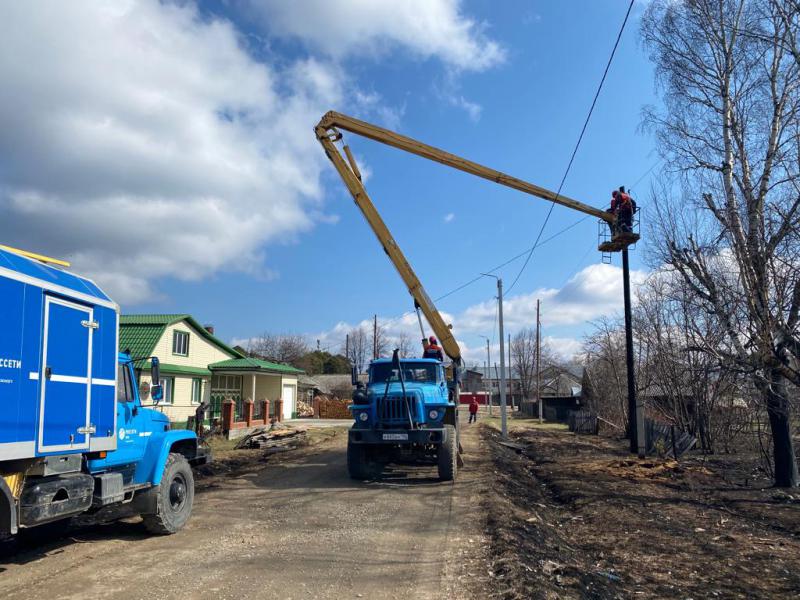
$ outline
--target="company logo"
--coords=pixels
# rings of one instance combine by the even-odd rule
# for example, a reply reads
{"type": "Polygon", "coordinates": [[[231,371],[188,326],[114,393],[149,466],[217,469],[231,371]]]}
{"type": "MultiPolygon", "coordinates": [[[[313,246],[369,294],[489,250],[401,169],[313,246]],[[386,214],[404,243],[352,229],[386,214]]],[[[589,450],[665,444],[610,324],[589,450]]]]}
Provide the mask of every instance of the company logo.
{"type": "Polygon", "coordinates": [[[14,359],[0,357],[0,368],[21,369],[22,365],[22,361],[14,359]]]}
{"type": "Polygon", "coordinates": [[[126,433],[124,428],[120,428],[118,435],[118,436],[120,440],[124,440],[126,436],[126,433]]]}

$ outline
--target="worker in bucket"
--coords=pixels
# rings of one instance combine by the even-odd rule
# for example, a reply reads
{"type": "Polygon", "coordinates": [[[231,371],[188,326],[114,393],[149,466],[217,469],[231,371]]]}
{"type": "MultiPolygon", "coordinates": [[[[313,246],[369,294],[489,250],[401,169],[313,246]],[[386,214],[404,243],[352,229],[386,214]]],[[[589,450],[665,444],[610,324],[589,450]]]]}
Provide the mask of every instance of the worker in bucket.
{"type": "Polygon", "coordinates": [[[442,350],[435,336],[430,336],[427,340],[423,338],[423,346],[424,350],[423,354],[423,358],[431,358],[443,361],[444,359],[442,350]]]}
{"type": "Polygon", "coordinates": [[[636,203],[626,191],[624,186],[620,186],[616,196],[617,202],[617,217],[621,233],[632,233],[632,221],[633,215],[636,211],[636,203]]]}

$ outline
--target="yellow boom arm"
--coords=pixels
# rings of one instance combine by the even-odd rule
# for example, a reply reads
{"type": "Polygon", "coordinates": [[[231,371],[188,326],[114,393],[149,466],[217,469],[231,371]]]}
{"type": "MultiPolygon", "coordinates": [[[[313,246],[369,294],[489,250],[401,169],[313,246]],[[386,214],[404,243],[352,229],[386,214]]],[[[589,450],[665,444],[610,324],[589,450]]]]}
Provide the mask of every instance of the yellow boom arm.
{"type": "Polygon", "coordinates": [[[362,182],[360,173],[348,146],[344,146],[347,163],[334,143],[342,138],[340,130],[347,131],[500,184],[596,217],[613,225],[615,218],[612,214],[498,171],[468,160],[400,134],[336,112],[331,111],[324,115],[315,129],[316,136],[380,242],[439,339],[446,354],[459,364],[461,356],[460,349],[448,326],[447,326],[371,201],[362,182]]]}

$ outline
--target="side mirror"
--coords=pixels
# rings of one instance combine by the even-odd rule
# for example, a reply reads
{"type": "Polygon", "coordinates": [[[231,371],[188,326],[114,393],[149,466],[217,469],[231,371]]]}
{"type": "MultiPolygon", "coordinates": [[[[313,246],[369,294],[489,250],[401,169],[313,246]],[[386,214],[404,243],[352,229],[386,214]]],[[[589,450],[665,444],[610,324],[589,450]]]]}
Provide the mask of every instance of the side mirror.
{"type": "Polygon", "coordinates": [[[151,398],[156,405],[163,399],[163,387],[162,383],[157,385],[152,385],[150,389],[151,398]]]}
{"type": "Polygon", "coordinates": [[[359,382],[357,369],[355,365],[353,365],[351,369],[351,383],[354,387],[357,386],[359,382]]]}
{"type": "Polygon", "coordinates": [[[160,387],[160,360],[156,357],[151,357],[151,386],[155,387],[158,386],[160,387]]]}

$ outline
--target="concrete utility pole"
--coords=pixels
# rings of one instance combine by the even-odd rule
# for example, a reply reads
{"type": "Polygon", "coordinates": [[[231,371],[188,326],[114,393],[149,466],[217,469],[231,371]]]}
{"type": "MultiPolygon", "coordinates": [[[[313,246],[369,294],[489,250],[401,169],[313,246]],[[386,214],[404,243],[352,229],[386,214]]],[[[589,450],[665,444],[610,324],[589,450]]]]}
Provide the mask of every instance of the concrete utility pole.
{"type": "Polygon", "coordinates": [[[634,367],[634,354],[632,328],[632,322],[628,250],[625,247],[622,252],[624,295],[624,304],[626,347],[626,361],[628,396],[629,428],[630,451],[637,454],[641,458],[645,458],[646,450],[643,407],[637,403],[634,367]]]}
{"type": "Polygon", "coordinates": [[[538,410],[538,419],[541,424],[543,421],[543,409],[540,390],[541,343],[540,330],[540,300],[537,299],[536,333],[536,350],[535,354],[536,360],[536,395],[538,410]]]}
{"type": "Polygon", "coordinates": [[[515,408],[513,396],[513,377],[511,376],[513,372],[513,366],[511,354],[511,335],[509,332],[508,337],[508,358],[509,380],[509,389],[510,399],[509,397],[512,412],[515,408]]]}
{"type": "MultiPolygon", "coordinates": [[[[487,368],[485,372],[488,380],[489,378],[491,368],[490,355],[490,341],[488,337],[486,339],[487,360],[486,364],[487,368]]],[[[488,394],[488,412],[490,418],[492,415],[493,393],[491,389],[488,394]]]]}
{"type": "Polygon", "coordinates": [[[345,357],[348,361],[350,360],[349,347],[349,334],[350,333],[346,334],[346,340],[345,357]]]}
{"type": "Polygon", "coordinates": [[[497,280],[498,300],[498,323],[500,346],[500,400],[501,422],[501,434],[504,439],[508,438],[507,425],[506,379],[505,366],[504,331],[503,328],[503,295],[502,278],[489,274],[483,274],[481,275],[492,277],[497,280]]]}

